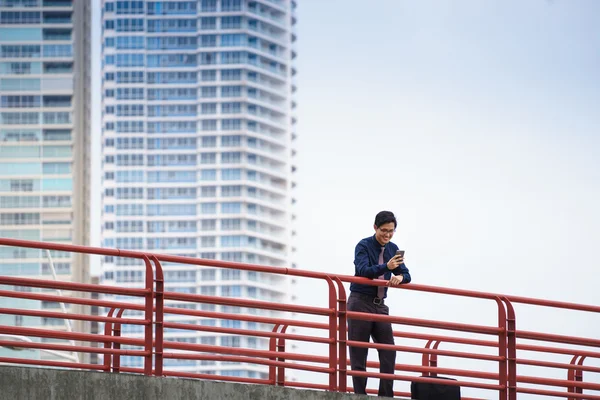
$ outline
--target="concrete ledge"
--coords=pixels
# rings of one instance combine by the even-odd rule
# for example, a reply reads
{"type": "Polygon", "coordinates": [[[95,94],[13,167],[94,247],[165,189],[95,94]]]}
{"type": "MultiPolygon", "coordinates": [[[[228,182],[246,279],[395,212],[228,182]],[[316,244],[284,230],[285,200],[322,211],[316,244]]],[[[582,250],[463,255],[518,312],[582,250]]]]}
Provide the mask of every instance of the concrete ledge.
{"type": "Polygon", "coordinates": [[[267,385],[258,385],[176,378],[147,377],[140,375],[39,368],[10,366],[0,366],[0,400],[62,400],[67,399],[96,400],[111,400],[115,399],[142,400],[164,399],[173,400],[293,400],[356,400],[375,399],[375,397],[300,389],[275,387],[267,385]]]}

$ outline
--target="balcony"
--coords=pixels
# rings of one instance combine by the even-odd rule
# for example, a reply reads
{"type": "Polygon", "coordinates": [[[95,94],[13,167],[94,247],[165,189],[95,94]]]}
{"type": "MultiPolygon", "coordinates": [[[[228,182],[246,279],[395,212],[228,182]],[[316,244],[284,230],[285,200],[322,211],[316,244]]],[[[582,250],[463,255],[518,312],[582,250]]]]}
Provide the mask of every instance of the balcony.
{"type": "Polygon", "coordinates": [[[72,24],[72,12],[43,12],[43,24],[72,24]]]}

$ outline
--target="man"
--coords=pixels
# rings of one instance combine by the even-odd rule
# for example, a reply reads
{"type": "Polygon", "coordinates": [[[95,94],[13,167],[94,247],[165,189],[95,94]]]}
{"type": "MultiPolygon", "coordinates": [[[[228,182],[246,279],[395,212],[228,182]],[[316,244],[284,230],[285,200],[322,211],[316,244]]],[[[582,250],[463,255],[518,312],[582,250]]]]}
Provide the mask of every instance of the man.
{"type": "MultiPolygon", "coordinates": [[[[360,241],[355,250],[355,276],[364,277],[372,279],[384,279],[388,281],[387,286],[395,287],[412,280],[408,269],[404,264],[403,256],[395,255],[399,247],[390,241],[396,229],[397,222],[393,213],[389,211],[381,211],[376,215],[374,225],[375,234],[360,241]]],[[[389,315],[389,309],[384,300],[387,294],[387,287],[382,287],[352,283],[350,287],[351,293],[348,300],[347,310],[351,311],[384,315],[389,315]]],[[[391,323],[348,319],[348,340],[368,342],[371,336],[375,343],[388,344],[394,344],[393,333],[391,323]]],[[[350,347],[351,369],[355,371],[366,371],[368,349],[360,347],[350,347]]],[[[378,350],[380,363],[380,372],[394,374],[396,352],[388,350],[378,350]]],[[[380,380],[378,395],[384,397],[393,397],[393,380],[380,380]]],[[[367,379],[363,377],[353,377],[354,392],[358,394],[366,394],[366,387],[367,379]]]]}

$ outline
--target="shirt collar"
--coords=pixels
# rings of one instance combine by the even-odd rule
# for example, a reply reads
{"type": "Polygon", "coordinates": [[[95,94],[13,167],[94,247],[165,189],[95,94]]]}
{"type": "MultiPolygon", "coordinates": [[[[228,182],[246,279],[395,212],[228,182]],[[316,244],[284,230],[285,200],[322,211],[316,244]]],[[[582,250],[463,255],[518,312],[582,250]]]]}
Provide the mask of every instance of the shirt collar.
{"type": "Polygon", "coordinates": [[[387,247],[387,244],[383,246],[377,241],[375,233],[372,237],[372,241],[373,245],[376,249],[380,251],[382,247],[387,247]]]}

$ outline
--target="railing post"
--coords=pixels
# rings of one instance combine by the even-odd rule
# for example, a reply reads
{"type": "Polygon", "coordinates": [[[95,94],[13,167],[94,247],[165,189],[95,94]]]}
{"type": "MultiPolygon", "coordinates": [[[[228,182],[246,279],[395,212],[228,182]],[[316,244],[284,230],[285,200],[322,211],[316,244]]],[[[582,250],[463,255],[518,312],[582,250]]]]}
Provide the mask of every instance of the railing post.
{"type": "Polygon", "coordinates": [[[148,376],[152,376],[153,358],[153,317],[154,313],[153,309],[154,299],[154,277],[152,265],[147,255],[143,255],[143,259],[146,267],[146,278],[145,287],[147,291],[145,298],[145,323],[144,338],[146,355],[144,357],[144,374],[148,376]]]}
{"type": "MultiPolygon", "coordinates": [[[[423,367],[428,367],[430,364],[430,354],[427,352],[423,352],[422,355],[422,360],[421,362],[423,367]]],[[[435,341],[432,340],[428,340],[424,348],[426,349],[430,349],[431,344],[435,341]]],[[[422,374],[422,376],[427,377],[429,377],[430,373],[431,372],[427,371],[422,374]]]]}
{"type": "MultiPolygon", "coordinates": [[[[281,366],[277,368],[277,386],[285,386],[285,366],[281,366]]],[[[277,352],[285,354],[285,337],[280,337],[277,341],[277,352]]],[[[283,334],[287,331],[288,325],[283,325],[280,332],[283,334]]],[[[278,357],[276,361],[285,362],[285,358],[280,358],[278,357]]]]}
{"type": "Polygon", "coordinates": [[[334,278],[338,288],[338,347],[338,392],[347,393],[347,313],[347,301],[346,292],[342,282],[338,277],[334,278]]]}
{"type": "MultiPolygon", "coordinates": [[[[569,368],[568,372],[568,376],[567,380],[574,382],[583,382],[583,371],[573,368],[569,368]]],[[[570,364],[573,366],[577,365],[582,366],[586,356],[575,355],[571,360],[570,364]]],[[[582,394],[583,392],[582,388],[577,386],[571,386],[566,389],[570,393],[582,394]]],[[[569,397],[568,400],[577,400],[573,397],[569,397]]]]}
{"type": "MultiPolygon", "coordinates": [[[[271,385],[277,385],[276,367],[275,365],[269,365],[269,381],[271,385]]],[[[277,350],[276,341],[276,337],[272,336],[269,341],[269,351],[272,352],[276,352],[277,350]]],[[[279,331],[280,324],[276,324],[271,331],[275,333],[279,331]]],[[[278,358],[275,357],[270,357],[269,359],[273,361],[274,361],[278,358]]]]}
{"type": "MultiPolygon", "coordinates": [[[[436,368],[437,368],[438,364],[438,359],[437,354],[429,354],[429,367],[436,368]]],[[[437,350],[439,346],[442,343],[439,341],[435,341],[433,345],[432,349],[437,350]]],[[[430,377],[437,377],[437,372],[430,372],[430,377]]]]}
{"type": "Polygon", "coordinates": [[[163,363],[164,341],[164,278],[162,266],[160,262],[156,256],[152,255],[150,257],[155,265],[155,291],[154,295],[156,304],[155,331],[155,357],[154,361],[155,365],[155,376],[163,376],[163,363]]]}
{"type": "MultiPolygon", "coordinates": [[[[111,372],[112,360],[112,353],[105,353],[103,361],[104,367],[104,372],[111,372]]],[[[105,337],[109,336],[112,337],[112,332],[113,322],[106,322],[104,326],[104,333],[105,337]]],[[[112,341],[104,341],[104,349],[112,349],[113,343],[112,341]]],[[[111,308],[108,313],[106,317],[112,317],[115,310],[115,308],[111,308]]]]}
{"type": "Polygon", "coordinates": [[[502,299],[506,306],[507,314],[507,341],[508,345],[507,350],[508,378],[507,382],[508,392],[508,400],[517,400],[517,394],[516,359],[516,314],[512,304],[505,296],[502,299]]]}
{"type": "Polygon", "coordinates": [[[337,338],[338,334],[337,317],[337,294],[331,278],[327,275],[326,279],[329,289],[329,307],[330,311],[329,320],[329,337],[330,341],[329,348],[329,368],[332,370],[329,375],[329,391],[337,391],[337,367],[338,363],[337,354],[337,338]]]}
{"type": "MultiPolygon", "coordinates": [[[[437,367],[437,354],[432,354],[428,352],[423,352],[422,357],[422,367],[430,367],[434,368],[437,367]]],[[[437,340],[428,340],[425,346],[425,349],[437,349],[441,342],[437,340]],[[433,344],[433,347],[430,346],[433,344]]],[[[437,372],[424,371],[422,374],[423,377],[437,377],[437,372]]]]}
{"type": "MultiPolygon", "coordinates": [[[[581,370],[576,370],[575,373],[575,379],[573,379],[577,382],[583,382],[583,371],[581,370]]],[[[583,394],[583,389],[580,387],[575,387],[575,392],[579,394],[583,394]]],[[[581,356],[581,357],[578,363],[579,366],[582,366],[584,361],[586,358],[586,356],[581,356]]]]}
{"type": "MultiPolygon", "coordinates": [[[[113,365],[112,370],[115,374],[120,372],[120,354],[113,354],[113,365]]],[[[121,322],[115,322],[113,326],[113,337],[121,337],[121,322]]],[[[121,318],[125,309],[121,308],[117,314],[115,318],[121,318]]],[[[113,342],[113,349],[119,350],[121,347],[120,343],[113,342]]]]}
{"type": "Polygon", "coordinates": [[[507,364],[507,343],[508,339],[507,330],[507,323],[506,312],[503,301],[498,297],[494,297],[498,307],[498,327],[500,330],[498,337],[498,354],[502,359],[499,363],[499,385],[504,388],[499,390],[499,400],[507,400],[507,387],[508,375],[507,364]]]}

